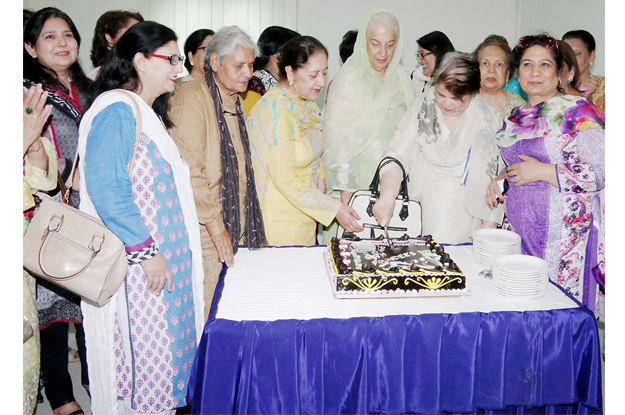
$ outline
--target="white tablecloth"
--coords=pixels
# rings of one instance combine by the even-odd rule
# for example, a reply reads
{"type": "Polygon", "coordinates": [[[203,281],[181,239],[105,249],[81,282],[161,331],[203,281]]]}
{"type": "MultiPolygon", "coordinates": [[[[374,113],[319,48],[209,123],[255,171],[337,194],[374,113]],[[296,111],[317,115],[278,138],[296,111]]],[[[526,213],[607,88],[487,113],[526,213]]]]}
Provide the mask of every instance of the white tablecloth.
{"type": "Polygon", "coordinates": [[[335,299],[323,255],[328,247],[288,248],[269,248],[253,251],[241,247],[235,258],[235,266],[228,269],[221,300],[218,305],[217,318],[240,321],[247,320],[273,321],[283,319],[298,319],[370,317],[379,317],[388,315],[508,311],[523,311],[573,308],[579,306],[557,287],[549,283],[546,295],[540,299],[527,300],[501,297],[491,292],[492,281],[477,275],[482,268],[473,262],[472,246],[446,246],[445,250],[465,274],[470,295],[459,297],[398,298],[390,299],[335,299]]]}

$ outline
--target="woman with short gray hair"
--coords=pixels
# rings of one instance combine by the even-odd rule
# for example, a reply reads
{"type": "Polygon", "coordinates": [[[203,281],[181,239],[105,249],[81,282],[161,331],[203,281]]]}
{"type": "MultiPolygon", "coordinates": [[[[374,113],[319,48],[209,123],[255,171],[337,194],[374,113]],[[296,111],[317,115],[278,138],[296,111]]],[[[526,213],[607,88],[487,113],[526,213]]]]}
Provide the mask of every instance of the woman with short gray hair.
{"type": "MultiPolygon", "coordinates": [[[[433,77],[434,86],[421,95],[411,104],[399,125],[384,157],[390,156],[399,160],[409,174],[408,191],[410,198],[420,202],[422,210],[422,234],[431,234],[437,242],[454,244],[469,242],[473,231],[481,227],[496,227],[503,218],[503,210],[499,208],[491,211],[484,205],[482,197],[491,181],[498,174],[499,150],[495,142],[495,133],[502,123],[502,116],[478,94],[480,87],[480,71],[478,63],[471,55],[451,51],[445,55],[433,77]]],[[[402,172],[398,165],[393,164],[382,170],[380,198],[374,206],[373,212],[380,226],[387,225],[391,217],[402,178],[402,172]]]]}
{"type": "Polygon", "coordinates": [[[207,72],[204,77],[184,83],[176,91],[171,100],[171,119],[175,125],[170,132],[181,153],[189,164],[200,228],[204,266],[205,322],[208,318],[213,295],[223,265],[232,266],[239,244],[244,244],[251,248],[258,248],[266,244],[263,222],[256,190],[249,143],[241,101],[238,94],[246,90],[248,82],[252,75],[254,60],[259,51],[252,38],[236,26],[227,26],[216,32],[208,46],[205,58],[207,72]]]}

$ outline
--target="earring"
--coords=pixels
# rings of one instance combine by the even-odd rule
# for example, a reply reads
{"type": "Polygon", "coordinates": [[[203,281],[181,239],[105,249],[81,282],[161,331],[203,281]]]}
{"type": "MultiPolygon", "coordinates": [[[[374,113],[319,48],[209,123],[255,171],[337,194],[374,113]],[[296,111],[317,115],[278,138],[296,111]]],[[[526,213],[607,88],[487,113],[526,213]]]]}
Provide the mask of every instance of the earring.
{"type": "Polygon", "coordinates": [[[289,86],[293,85],[293,80],[289,80],[288,85],[289,83],[289,86]]]}
{"type": "Polygon", "coordinates": [[[572,78],[571,76],[568,80],[568,82],[572,84],[574,80],[573,76],[572,78]]]}
{"type": "Polygon", "coordinates": [[[562,87],[562,82],[560,78],[558,81],[558,87],[562,87]]]}

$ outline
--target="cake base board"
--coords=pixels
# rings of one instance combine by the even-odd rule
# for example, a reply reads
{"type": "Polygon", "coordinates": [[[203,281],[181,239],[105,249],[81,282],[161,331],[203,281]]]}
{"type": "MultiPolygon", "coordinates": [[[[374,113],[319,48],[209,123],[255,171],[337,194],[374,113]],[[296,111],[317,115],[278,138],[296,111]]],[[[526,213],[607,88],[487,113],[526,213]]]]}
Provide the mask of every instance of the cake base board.
{"type": "Polygon", "coordinates": [[[339,291],[337,288],[337,279],[330,252],[326,251],[324,254],[324,258],[333,293],[334,298],[341,299],[357,299],[380,298],[404,298],[427,297],[458,297],[471,295],[471,291],[467,288],[459,290],[404,290],[400,289],[392,290],[360,291],[339,291]]]}

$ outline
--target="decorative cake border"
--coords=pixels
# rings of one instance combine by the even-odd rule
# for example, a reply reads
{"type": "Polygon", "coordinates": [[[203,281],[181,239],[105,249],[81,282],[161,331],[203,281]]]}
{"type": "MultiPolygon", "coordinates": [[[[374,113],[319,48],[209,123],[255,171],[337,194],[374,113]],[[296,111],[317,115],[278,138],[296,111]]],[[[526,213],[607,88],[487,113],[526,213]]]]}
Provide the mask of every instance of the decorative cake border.
{"type": "Polygon", "coordinates": [[[331,251],[324,251],[324,259],[331,285],[334,298],[341,299],[374,298],[391,298],[434,297],[458,297],[471,295],[471,291],[467,288],[462,289],[440,290],[404,290],[399,288],[394,290],[358,291],[339,291],[337,288],[337,272],[332,260],[331,251]]]}

